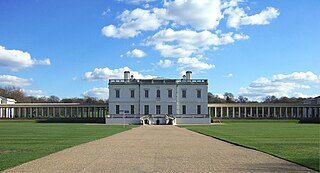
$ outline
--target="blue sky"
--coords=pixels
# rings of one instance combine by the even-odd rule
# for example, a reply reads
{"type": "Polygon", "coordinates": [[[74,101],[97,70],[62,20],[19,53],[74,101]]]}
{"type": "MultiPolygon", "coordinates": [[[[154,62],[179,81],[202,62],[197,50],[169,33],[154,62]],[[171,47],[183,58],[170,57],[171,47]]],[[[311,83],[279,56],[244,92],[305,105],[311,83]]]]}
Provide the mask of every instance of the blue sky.
{"type": "Polygon", "coordinates": [[[317,18],[320,17],[320,12],[317,8],[320,4],[319,0],[308,0],[302,1],[294,0],[289,2],[276,0],[260,1],[236,0],[171,0],[165,1],[143,0],[104,0],[86,1],[70,0],[66,1],[32,0],[0,0],[0,87],[11,85],[22,88],[28,95],[41,96],[57,95],[61,98],[70,97],[82,97],[87,95],[102,98],[108,98],[107,82],[109,78],[122,78],[124,70],[130,70],[136,78],[149,78],[157,76],[169,78],[180,78],[184,71],[191,70],[194,78],[209,78],[209,91],[220,96],[225,92],[232,92],[236,96],[242,95],[254,100],[260,100],[269,95],[282,96],[308,97],[320,95],[320,54],[319,49],[320,41],[320,23],[317,18]]]}

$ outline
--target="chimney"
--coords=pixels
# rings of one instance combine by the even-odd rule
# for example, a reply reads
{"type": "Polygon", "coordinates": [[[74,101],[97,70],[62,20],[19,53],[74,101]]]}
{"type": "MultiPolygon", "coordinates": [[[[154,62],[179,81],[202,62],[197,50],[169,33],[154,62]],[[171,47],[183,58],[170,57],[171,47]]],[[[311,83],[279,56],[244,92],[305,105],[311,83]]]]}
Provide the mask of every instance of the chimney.
{"type": "Polygon", "coordinates": [[[124,71],[124,80],[127,81],[129,80],[130,76],[130,72],[128,71],[124,71]]]}
{"type": "Polygon", "coordinates": [[[187,80],[191,80],[192,78],[192,72],[191,71],[187,71],[186,74],[186,78],[187,80]]]}

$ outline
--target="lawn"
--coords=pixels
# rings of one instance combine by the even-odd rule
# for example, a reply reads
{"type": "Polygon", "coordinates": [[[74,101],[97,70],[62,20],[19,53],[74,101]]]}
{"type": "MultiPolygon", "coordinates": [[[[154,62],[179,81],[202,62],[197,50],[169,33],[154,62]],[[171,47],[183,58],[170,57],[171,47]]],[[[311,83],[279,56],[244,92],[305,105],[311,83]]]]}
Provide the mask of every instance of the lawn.
{"type": "Polygon", "coordinates": [[[34,121],[0,121],[0,171],[47,155],[64,149],[70,147],[105,137],[130,129],[135,126],[125,126],[125,128],[120,125],[102,125],[104,124],[96,125],[92,124],[90,125],[78,123],[37,123],[34,121]]]}
{"type": "Polygon", "coordinates": [[[236,144],[255,149],[305,166],[319,171],[320,143],[320,124],[298,124],[296,120],[224,120],[222,124],[218,125],[189,125],[179,126],[194,131],[236,144]]]}

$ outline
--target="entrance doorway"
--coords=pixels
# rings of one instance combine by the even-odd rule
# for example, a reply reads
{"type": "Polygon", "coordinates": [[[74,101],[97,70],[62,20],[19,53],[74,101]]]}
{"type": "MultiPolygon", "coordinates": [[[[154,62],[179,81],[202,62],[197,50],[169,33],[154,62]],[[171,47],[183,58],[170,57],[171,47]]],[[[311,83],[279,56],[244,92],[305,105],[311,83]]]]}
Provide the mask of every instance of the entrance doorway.
{"type": "Polygon", "coordinates": [[[156,125],[160,125],[160,120],[156,120],[156,125]]]}

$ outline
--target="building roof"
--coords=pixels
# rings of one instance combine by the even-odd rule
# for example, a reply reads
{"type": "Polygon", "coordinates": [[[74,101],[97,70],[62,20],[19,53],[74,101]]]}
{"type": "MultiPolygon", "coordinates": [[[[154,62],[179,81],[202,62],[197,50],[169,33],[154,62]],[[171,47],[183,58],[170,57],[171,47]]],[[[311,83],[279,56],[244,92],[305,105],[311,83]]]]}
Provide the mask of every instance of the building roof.
{"type": "Polygon", "coordinates": [[[154,79],[110,79],[109,81],[109,85],[139,85],[137,84],[144,85],[173,85],[177,84],[186,85],[197,85],[201,84],[202,85],[206,85],[208,84],[208,80],[206,79],[168,79],[160,78],[156,78],[154,79]]]}

